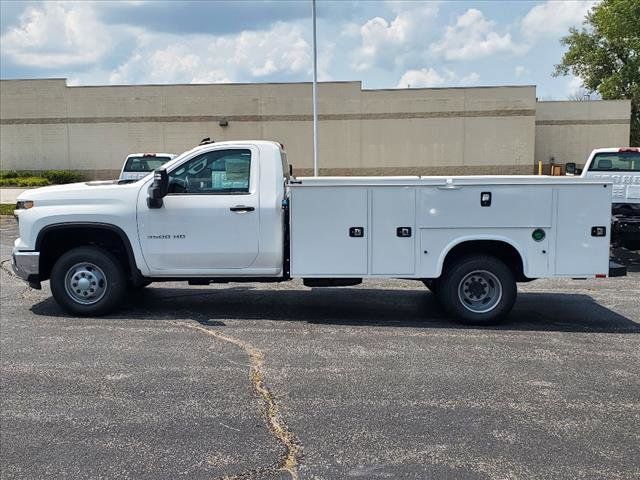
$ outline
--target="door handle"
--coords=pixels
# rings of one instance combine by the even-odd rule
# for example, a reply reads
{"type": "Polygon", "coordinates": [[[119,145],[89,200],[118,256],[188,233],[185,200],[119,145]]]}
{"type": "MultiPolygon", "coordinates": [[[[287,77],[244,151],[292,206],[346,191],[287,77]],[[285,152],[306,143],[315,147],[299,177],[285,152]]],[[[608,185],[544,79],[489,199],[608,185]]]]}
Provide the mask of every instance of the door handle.
{"type": "Polygon", "coordinates": [[[235,212],[251,212],[255,210],[255,208],[250,206],[240,205],[235,205],[237,206],[230,207],[230,211],[235,212]]]}

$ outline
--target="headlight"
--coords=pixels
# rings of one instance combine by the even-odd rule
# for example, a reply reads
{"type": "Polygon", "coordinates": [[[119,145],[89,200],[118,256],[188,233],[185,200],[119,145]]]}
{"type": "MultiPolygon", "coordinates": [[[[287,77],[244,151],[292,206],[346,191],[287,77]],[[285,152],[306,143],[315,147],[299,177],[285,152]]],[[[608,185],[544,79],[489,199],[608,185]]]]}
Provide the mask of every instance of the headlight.
{"type": "Polygon", "coordinates": [[[26,200],[21,200],[23,201],[17,201],[16,206],[16,210],[29,209],[33,207],[35,202],[26,200]]]}

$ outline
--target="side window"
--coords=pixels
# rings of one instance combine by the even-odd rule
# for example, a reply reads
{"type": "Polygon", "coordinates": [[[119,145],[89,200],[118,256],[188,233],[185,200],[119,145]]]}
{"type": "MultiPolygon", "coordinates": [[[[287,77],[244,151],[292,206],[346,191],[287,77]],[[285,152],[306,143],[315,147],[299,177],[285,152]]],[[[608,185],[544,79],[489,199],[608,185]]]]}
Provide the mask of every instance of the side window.
{"type": "Polygon", "coordinates": [[[251,151],[247,149],[229,149],[209,152],[197,156],[169,172],[169,194],[241,194],[249,192],[251,159],[251,151]]]}

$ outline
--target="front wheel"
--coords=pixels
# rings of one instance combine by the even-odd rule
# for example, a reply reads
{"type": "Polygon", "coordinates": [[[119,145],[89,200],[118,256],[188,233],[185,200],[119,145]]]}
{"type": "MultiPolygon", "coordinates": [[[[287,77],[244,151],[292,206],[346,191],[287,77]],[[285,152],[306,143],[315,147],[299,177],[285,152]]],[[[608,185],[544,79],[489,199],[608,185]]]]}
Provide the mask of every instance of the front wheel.
{"type": "Polygon", "coordinates": [[[439,282],[437,294],[441,304],[447,312],[463,323],[478,325],[488,325],[497,323],[504,319],[513,307],[517,294],[517,288],[514,274],[508,266],[495,257],[483,255],[474,255],[462,258],[452,263],[443,274],[439,282]]]}
{"type": "Polygon", "coordinates": [[[50,283],[53,296],[60,306],[71,313],[81,316],[99,316],[111,312],[120,304],[125,294],[127,282],[126,275],[120,262],[110,253],[100,248],[87,246],[75,248],[63,254],[53,266],[51,274],[50,283]]]}

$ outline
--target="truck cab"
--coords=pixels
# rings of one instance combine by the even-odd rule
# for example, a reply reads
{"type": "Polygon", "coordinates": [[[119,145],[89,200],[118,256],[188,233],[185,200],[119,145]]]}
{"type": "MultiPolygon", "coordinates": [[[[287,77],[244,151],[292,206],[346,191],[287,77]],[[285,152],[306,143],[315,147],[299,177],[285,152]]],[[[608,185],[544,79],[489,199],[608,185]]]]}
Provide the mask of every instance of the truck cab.
{"type": "Polygon", "coordinates": [[[221,142],[196,148],[165,166],[168,188],[160,206],[149,208],[147,191],[154,181],[150,178],[140,190],[137,199],[138,220],[137,233],[146,267],[145,274],[157,277],[170,276],[216,276],[223,275],[264,276],[277,276],[282,274],[283,200],[285,196],[285,176],[280,145],[273,142],[221,142]]]}

